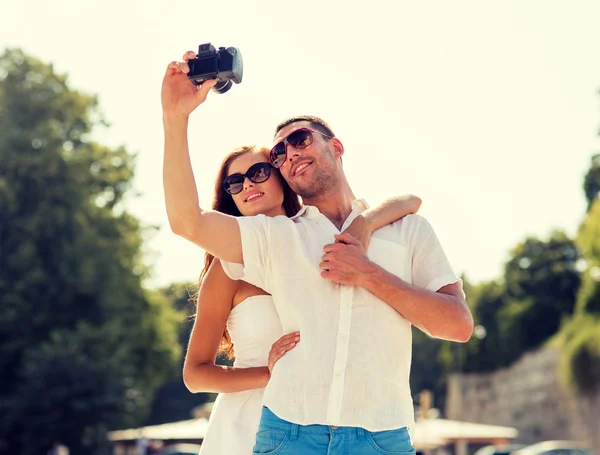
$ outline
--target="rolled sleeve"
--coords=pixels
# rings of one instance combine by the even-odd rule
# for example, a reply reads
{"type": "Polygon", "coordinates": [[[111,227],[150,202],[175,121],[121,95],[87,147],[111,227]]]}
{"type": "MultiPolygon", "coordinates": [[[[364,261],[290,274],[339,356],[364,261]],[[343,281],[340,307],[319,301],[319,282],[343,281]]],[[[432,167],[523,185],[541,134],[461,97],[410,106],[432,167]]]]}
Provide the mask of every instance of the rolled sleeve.
{"type": "Polygon", "coordinates": [[[268,243],[270,225],[269,220],[266,216],[262,215],[248,217],[236,217],[240,229],[242,248],[243,264],[227,262],[222,261],[222,265],[225,272],[231,279],[237,280],[241,279],[262,289],[269,292],[270,282],[270,268],[269,241],[268,243]]]}
{"type": "Polygon", "coordinates": [[[421,287],[434,292],[447,285],[461,281],[454,272],[441,245],[437,236],[428,221],[422,217],[415,217],[415,223],[411,246],[412,254],[412,283],[417,286],[421,287]]]}

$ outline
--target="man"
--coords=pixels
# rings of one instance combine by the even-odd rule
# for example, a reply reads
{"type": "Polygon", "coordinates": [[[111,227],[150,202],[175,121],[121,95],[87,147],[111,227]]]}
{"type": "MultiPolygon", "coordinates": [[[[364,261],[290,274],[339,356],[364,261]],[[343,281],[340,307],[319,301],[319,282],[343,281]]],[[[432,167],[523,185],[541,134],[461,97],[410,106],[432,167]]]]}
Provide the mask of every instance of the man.
{"type": "Polygon", "coordinates": [[[278,362],[265,393],[263,412],[254,453],[301,454],[336,454],[405,453],[414,451],[410,442],[410,430],[414,423],[413,408],[409,384],[411,353],[411,323],[436,338],[465,342],[471,337],[473,321],[465,301],[460,280],[455,276],[433,230],[421,216],[409,216],[374,233],[367,255],[360,242],[348,235],[339,233],[361,212],[361,205],[354,196],[342,169],[343,144],[323,120],[308,116],[289,119],[277,127],[271,159],[291,188],[301,195],[305,206],[293,219],[260,216],[235,218],[200,208],[187,145],[188,115],[204,101],[215,81],[210,81],[197,88],[187,80],[187,59],[194,58],[194,52],[188,52],[183,61],[170,63],[163,81],[162,95],[165,135],[164,181],[167,210],[172,230],[228,263],[223,266],[232,278],[243,279],[272,294],[285,333],[300,330],[303,341],[278,362]]]}

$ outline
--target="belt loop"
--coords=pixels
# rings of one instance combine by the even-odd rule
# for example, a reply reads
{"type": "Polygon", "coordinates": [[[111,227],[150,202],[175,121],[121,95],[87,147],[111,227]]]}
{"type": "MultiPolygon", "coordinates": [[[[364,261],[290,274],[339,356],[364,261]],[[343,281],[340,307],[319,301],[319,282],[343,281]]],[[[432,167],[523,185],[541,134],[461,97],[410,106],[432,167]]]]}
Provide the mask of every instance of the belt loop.
{"type": "Polygon", "coordinates": [[[298,437],[299,425],[297,424],[292,424],[290,434],[290,440],[296,440],[298,437]]]}
{"type": "Polygon", "coordinates": [[[365,430],[362,428],[358,427],[357,430],[357,436],[359,440],[361,440],[365,438],[365,430]]]}

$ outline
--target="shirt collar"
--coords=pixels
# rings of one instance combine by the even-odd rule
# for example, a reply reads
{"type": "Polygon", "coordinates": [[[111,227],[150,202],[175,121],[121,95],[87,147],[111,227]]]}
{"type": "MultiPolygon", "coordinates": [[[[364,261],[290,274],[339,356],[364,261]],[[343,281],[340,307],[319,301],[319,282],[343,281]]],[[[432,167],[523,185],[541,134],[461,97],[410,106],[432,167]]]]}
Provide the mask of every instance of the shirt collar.
{"type": "MultiPolygon", "coordinates": [[[[301,217],[309,219],[317,216],[321,213],[317,207],[309,205],[304,205],[297,214],[290,218],[294,221],[301,217]]],[[[360,199],[355,199],[352,203],[352,213],[356,212],[361,213],[365,210],[369,208],[369,205],[364,198],[360,199]]]]}
{"type": "Polygon", "coordinates": [[[366,200],[363,198],[359,198],[361,199],[355,199],[352,203],[352,210],[361,213],[366,210],[370,207],[366,200]]]}

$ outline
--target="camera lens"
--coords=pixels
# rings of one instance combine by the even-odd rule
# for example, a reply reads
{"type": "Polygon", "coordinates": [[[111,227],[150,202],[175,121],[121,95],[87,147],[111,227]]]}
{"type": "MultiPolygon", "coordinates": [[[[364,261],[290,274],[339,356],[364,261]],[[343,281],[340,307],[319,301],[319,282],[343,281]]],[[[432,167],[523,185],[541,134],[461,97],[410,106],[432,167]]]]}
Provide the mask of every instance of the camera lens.
{"type": "Polygon", "coordinates": [[[226,92],[231,88],[233,84],[231,80],[225,80],[227,81],[222,81],[217,83],[212,89],[213,90],[218,93],[222,94],[226,92]]]}

